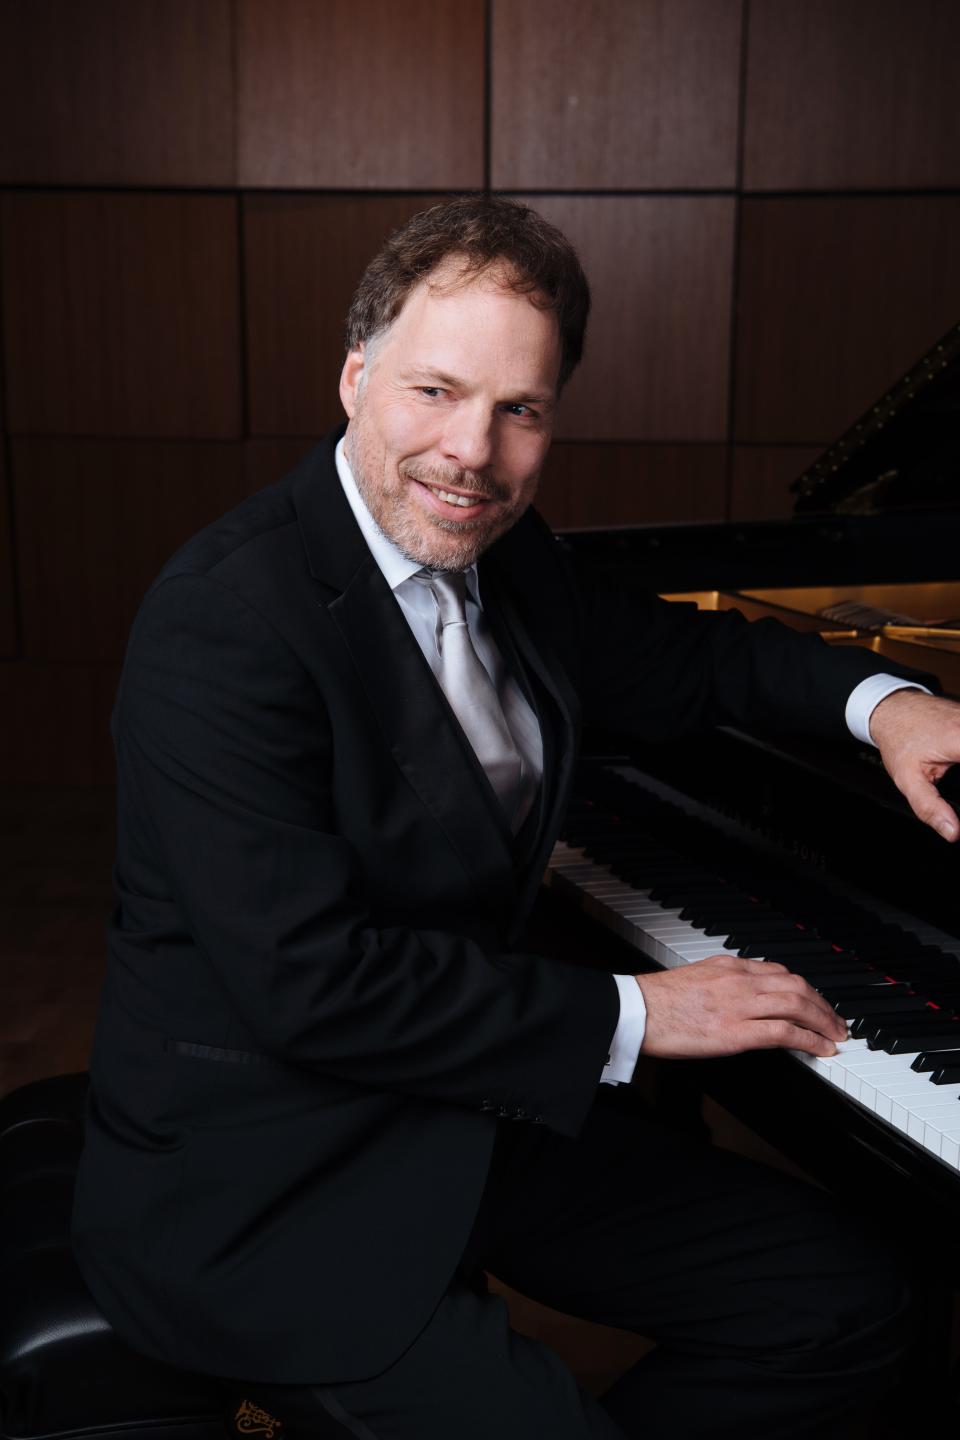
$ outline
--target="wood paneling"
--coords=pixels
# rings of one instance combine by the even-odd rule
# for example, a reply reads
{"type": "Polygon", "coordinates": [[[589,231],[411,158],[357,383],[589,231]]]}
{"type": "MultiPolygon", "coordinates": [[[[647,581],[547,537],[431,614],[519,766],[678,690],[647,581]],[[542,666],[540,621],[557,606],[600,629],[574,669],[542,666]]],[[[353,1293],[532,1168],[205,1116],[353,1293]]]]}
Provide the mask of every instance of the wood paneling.
{"type": "Polygon", "coordinates": [[[786,518],[792,515],[797,496],[790,493],[789,486],[823,452],[819,447],[755,446],[736,446],[733,451],[730,520],[761,520],[786,518]]]}
{"type": "Polygon", "coordinates": [[[803,0],[761,0],[750,7],[745,121],[744,184],[749,189],[908,187],[956,186],[960,181],[960,107],[957,103],[960,11],[954,0],[803,0]]]}
{"type": "Polygon", "coordinates": [[[10,430],[21,433],[231,437],[239,429],[239,343],[236,202],[230,197],[100,193],[18,194],[3,197],[3,285],[10,430]]]}
{"type": "Polygon", "coordinates": [[[238,182],[245,186],[384,188],[474,188],[483,185],[484,0],[322,0],[238,0],[238,182]]]}
{"type": "Polygon", "coordinates": [[[119,660],[123,656],[130,627],[143,594],[168,557],[196,531],[239,502],[243,495],[241,446],[232,444],[117,441],[23,440],[15,443],[13,457],[25,650],[30,659],[69,660],[119,660]]]}
{"type": "Polygon", "coordinates": [[[12,539],[10,531],[11,497],[5,468],[2,436],[0,436],[0,658],[11,658],[17,654],[19,645],[15,610],[14,563],[12,539]]]}
{"type": "Polygon", "coordinates": [[[12,661],[0,665],[0,710],[6,718],[4,745],[0,746],[0,784],[40,784],[95,785],[111,784],[114,779],[114,756],[109,731],[109,719],[119,677],[119,666],[12,661]]]}
{"type": "Polygon", "coordinates": [[[623,197],[535,197],[528,202],[566,233],[578,250],[591,284],[594,304],[584,363],[568,385],[558,417],[560,438],[678,441],[724,439],[726,420],[734,201],[722,198],[623,197]]]}
{"type": "Polygon", "coordinates": [[[304,437],[290,437],[250,440],[243,446],[243,476],[245,493],[249,495],[280,480],[291,471],[316,443],[318,436],[304,437]]]}
{"type": "Polygon", "coordinates": [[[492,83],[492,182],[496,188],[633,188],[728,187],[735,181],[741,0],[606,0],[602,6],[582,4],[582,0],[497,0],[493,8],[492,83]]]}
{"type": "Polygon", "coordinates": [[[337,389],[344,356],[345,317],[354,290],[369,261],[391,232],[428,203],[430,199],[414,195],[399,197],[327,196],[295,197],[247,197],[244,203],[250,427],[251,434],[298,435],[320,434],[343,416],[337,389]]]}
{"type": "Polygon", "coordinates": [[[8,0],[0,9],[0,180],[39,184],[228,185],[234,182],[231,7],[228,0],[8,0]]]}
{"type": "Polygon", "coordinates": [[[834,439],[956,321],[960,311],[960,269],[956,262],[960,215],[960,196],[937,197],[753,199],[742,204],[739,297],[737,320],[736,439],[770,443],[827,443],[834,439]]]}
{"type": "Polygon", "coordinates": [[[545,466],[536,505],[554,529],[687,521],[717,521],[725,518],[726,459],[723,445],[672,446],[571,443],[554,444],[545,466]]]}

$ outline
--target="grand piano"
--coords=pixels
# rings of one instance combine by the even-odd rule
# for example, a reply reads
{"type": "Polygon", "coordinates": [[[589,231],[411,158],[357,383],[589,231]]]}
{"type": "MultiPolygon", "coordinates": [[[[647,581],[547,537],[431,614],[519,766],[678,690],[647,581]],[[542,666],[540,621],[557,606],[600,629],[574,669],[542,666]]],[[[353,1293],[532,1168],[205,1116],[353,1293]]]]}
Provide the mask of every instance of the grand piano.
{"type": "MultiPolygon", "coordinates": [[[[830,1061],[782,1051],[665,1068],[662,1094],[703,1092],[815,1179],[884,1221],[899,1244],[911,1236],[929,1308],[924,1366],[929,1378],[948,1369],[952,1293],[960,1284],[960,853],[917,822],[886,776],[872,747],[762,738],[732,731],[718,731],[695,744],[640,747],[615,734],[587,734],[577,792],[545,882],[572,945],[600,947],[603,964],[617,972],[684,965],[718,952],[776,959],[807,977],[851,1023],[852,1037],[830,1061]]],[[[878,654],[937,675],[946,693],[960,697],[960,337],[957,325],[795,482],[795,516],[787,522],[566,532],[559,538],[578,566],[638,575],[659,593],[707,608],[739,607],[750,619],[770,614],[839,645],[867,644],[878,654]]],[[[942,793],[960,805],[960,776],[955,769],[941,784],[942,793]]]]}

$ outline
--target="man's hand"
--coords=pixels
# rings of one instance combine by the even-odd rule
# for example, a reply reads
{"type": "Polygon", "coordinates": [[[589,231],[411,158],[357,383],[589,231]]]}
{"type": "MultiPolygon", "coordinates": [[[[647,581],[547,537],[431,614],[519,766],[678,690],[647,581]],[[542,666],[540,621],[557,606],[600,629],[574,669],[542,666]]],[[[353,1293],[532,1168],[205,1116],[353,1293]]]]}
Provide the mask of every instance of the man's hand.
{"type": "Polygon", "coordinates": [[[881,700],[870,716],[869,727],[886,769],[919,819],[950,841],[956,840],[960,829],[955,812],[936,790],[935,783],[960,756],[960,704],[915,690],[900,689],[881,700]]]}
{"type": "Polygon", "coordinates": [[[827,1058],[836,1053],[836,1044],[848,1037],[846,1025],[829,1005],[806,981],[774,962],[717,955],[675,970],[635,976],[647,1009],[646,1029],[640,1052],[667,1058],[717,1057],[755,1049],[789,1047],[827,1058]]]}

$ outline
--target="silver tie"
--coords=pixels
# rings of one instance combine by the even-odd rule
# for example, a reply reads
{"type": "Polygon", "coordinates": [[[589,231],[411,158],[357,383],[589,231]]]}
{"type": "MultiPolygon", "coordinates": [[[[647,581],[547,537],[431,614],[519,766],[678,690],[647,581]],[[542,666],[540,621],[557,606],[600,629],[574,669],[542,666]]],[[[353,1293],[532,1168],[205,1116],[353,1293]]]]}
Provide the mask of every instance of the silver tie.
{"type": "Polygon", "coordinates": [[[466,581],[464,572],[422,570],[414,577],[431,589],[437,604],[437,644],[440,656],[440,684],[510,822],[514,821],[520,800],[523,767],[521,757],[507,724],[496,688],[474,648],[469,632],[465,609],[466,581]]]}

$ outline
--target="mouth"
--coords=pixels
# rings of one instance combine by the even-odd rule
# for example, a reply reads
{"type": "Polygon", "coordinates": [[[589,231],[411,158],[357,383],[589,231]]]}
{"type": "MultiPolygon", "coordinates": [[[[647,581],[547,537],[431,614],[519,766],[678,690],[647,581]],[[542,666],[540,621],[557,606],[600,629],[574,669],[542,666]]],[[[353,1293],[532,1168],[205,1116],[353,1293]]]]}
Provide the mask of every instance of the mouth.
{"type": "Polygon", "coordinates": [[[434,485],[415,479],[414,484],[418,487],[431,510],[446,518],[454,518],[464,521],[479,517],[493,501],[492,497],[480,495],[475,492],[465,492],[434,485]]]}

